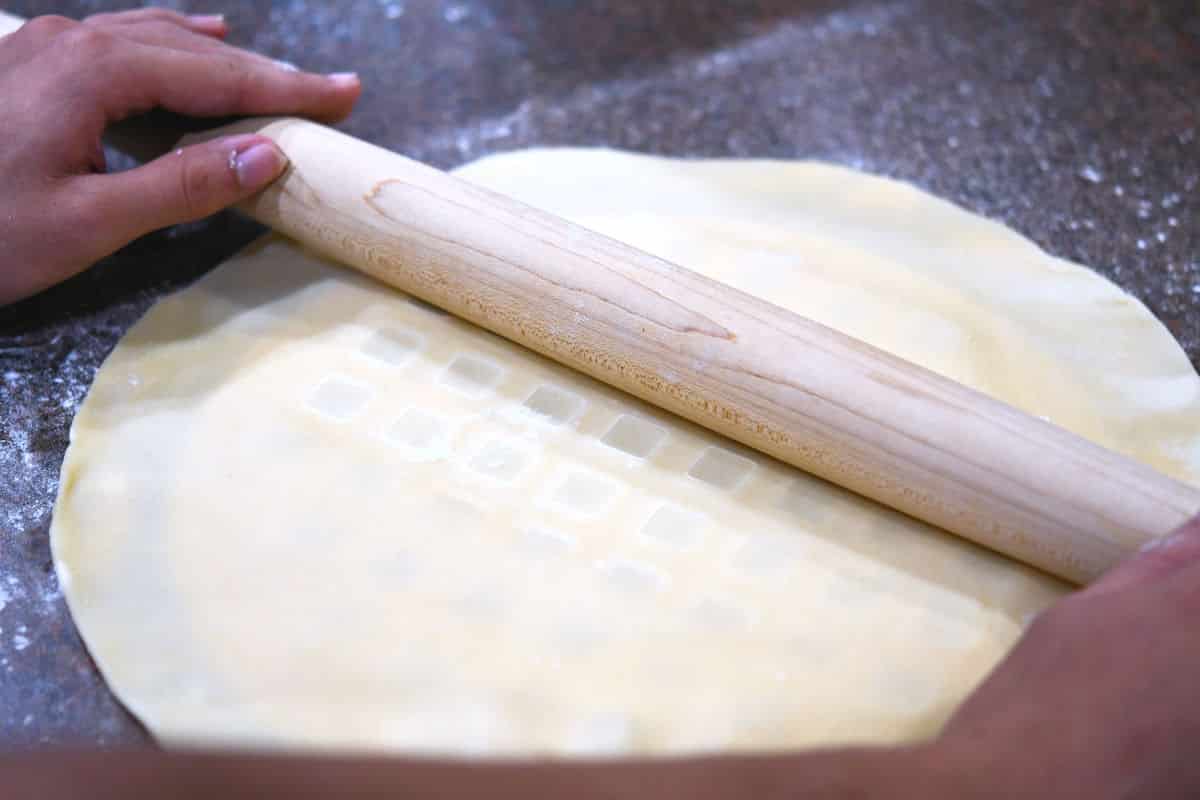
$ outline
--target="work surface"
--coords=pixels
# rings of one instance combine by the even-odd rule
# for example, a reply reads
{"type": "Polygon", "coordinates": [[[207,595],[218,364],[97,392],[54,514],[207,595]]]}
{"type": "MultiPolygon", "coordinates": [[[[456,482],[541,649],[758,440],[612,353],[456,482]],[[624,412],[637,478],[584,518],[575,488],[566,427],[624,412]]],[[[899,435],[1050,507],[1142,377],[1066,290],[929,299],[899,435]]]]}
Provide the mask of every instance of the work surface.
{"type": "MultiPolygon", "coordinates": [[[[359,70],[367,89],[347,131],[438,166],[451,167],[485,154],[535,145],[596,145],[672,155],[824,159],[908,181],[1014,227],[1057,255],[1093,266],[1145,301],[1200,364],[1200,12],[1193,1],[1129,3],[1118,0],[910,2],[591,0],[401,0],[351,3],[295,2],[228,4],[234,41],[319,71],[359,70]]],[[[99,364],[124,332],[157,297],[186,284],[256,237],[258,226],[225,213],[205,222],[151,235],[57,290],[0,312],[0,747],[51,742],[130,743],[146,736],[109,695],[77,638],[55,580],[46,537],[70,422],[99,364]]],[[[54,12],[78,16],[124,3],[16,3],[6,9],[25,16],[54,12]]]]}

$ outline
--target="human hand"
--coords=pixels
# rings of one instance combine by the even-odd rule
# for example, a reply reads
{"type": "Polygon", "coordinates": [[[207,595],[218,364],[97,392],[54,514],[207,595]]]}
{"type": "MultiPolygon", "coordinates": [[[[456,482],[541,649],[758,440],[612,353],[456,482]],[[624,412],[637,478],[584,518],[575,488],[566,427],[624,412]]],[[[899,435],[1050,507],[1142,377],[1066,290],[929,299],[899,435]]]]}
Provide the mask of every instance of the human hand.
{"type": "Polygon", "coordinates": [[[295,114],[330,122],[346,117],[362,89],[352,74],[316,75],[221,42],[227,28],[219,16],[187,16],[156,8],[93,16],[80,23],[60,17],[38,17],[0,40],[0,235],[0,305],[32,295],[80,271],[134,239],[157,228],[204,217],[259,191],[285,170],[286,158],[270,140],[258,135],[232,136],[181,149],[132,170],[107,175],[100,140],[107,125],[157,107],[192,116],[295,114]]]}
{"type": "Polygon", "coordinates": [[[1018,645],[953,717],[934,749],[972,781],[976,790],[961,796],[985,797],[1200,798],[1200,523],[1199,519],[1129,560],[1086,589],[1063,600],[1037,618],[1018,645]]]}
{"type": "Polygon", "coordinates": [[[675,759],[566,762],[501,760],[485,761],[326,757],[186,752],[48,752],[26,756],[0,756],[0,783],[22,796],[120,798],[136,795],[168,795],[179,798],[282,798],[314,800],[351,795],[367,798],[436,794],[446,798],[558,796],[577,798],[758,798],[922,797],[973,800],[984,798],[1191,798],[1200,796],[1200,691],[1194,686],[1200,654],[1200,518],[1155,549],[1143,553],[1041,615],[1011,653],[953,717],[937,740],[904,747],[851,748],[783,754],[675,759]]]}

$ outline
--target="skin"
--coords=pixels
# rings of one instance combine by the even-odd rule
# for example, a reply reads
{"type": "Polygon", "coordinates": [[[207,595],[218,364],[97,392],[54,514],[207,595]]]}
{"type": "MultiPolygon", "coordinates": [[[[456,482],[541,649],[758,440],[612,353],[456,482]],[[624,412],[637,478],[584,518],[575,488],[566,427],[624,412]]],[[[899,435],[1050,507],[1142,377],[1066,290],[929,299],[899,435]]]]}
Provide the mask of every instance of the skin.
{"type": "Polygon", "coordinates": [[[933,740],[907,747],[838,749],[781,755],[570,763],[312,757],[192,752],[46,752],[0,759],[0,784],[22,797],[111,799],[144,796],[170,796],[180,800],[274,798],[313,800],[418,796],[511,798],[569,797],[575,800],[756,798],[953,798],[957,800],[1024,798],[1111,800],[1200,797],[1200,694],[1195,685],[1200,648],[1200,518],[1039,616],[1016,646],[933,740]]]}
{"type": "Polygon", "coordinates": [[[258,191],[277,177],[286,166],[286,158],[269,140],[258,136],[227,138],[178,150],[133,170],[106,175],[100,136],[111,123],[157,108],[192,116],[291,114],[334,122],[348,115],[362,88],[352,75],[319,76],[222,43],[227,28],[219,16],[188,17],[158,8],[93,16],[81,22],[53,16],[38,17],[0,41],[0,173],[0,304],[22,299],[65,279],[140,236],[158,228],[205,217],[258,191]]]}
{"type": "MultiPolygon", "coordinates": [[[[1200,586],[1200,517],[1039,616],[1014,648],[933,740],[905,747],[841,749],[778,755],[581,763],[493,762],[150,751],[99,752],[69,751],[0,756],[0,784],[12,797],[69,798],[297,798],[443,796],[615,798],[887,798],[1188,798],[1200,795],[1200,586]]],[[[18,110],[0,119],[0,304],[52,286],[149,230],[207,215],[258,191],[287,166],[282,154],[263,137],[239,137],[193,146],[121,175],[105,175],[99,139],[107,124],[156,107],[198,116],[287,113],[334,121],[348,114],[360,91],[356,78],[309,75],[221,43],[226,27],[218,17],[185,17],[157,9],[96,16],[81,23],[42,17],[0,41],[0,107],[18,110]]]]}

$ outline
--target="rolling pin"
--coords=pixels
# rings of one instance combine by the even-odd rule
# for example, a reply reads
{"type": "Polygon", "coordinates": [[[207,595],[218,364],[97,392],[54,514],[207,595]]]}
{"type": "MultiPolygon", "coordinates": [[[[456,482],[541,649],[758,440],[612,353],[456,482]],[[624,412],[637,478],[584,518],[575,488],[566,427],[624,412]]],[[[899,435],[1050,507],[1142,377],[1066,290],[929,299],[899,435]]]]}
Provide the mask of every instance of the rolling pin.
{"type": "Polygon", "coordinates": [[[291,161],[282,178],[240,207],[250,216],[321,253],[514,342],[736,441],[938,527],[1079,584],[1090,581],[1151,540],[1168,534],[1200,511],[1200,491],[994,399],[803,317],[594,232],[327,127],[297,119],[250,119],[184,139],[183,144],[233,133],[257,132],[273,139],[291,161]]]}

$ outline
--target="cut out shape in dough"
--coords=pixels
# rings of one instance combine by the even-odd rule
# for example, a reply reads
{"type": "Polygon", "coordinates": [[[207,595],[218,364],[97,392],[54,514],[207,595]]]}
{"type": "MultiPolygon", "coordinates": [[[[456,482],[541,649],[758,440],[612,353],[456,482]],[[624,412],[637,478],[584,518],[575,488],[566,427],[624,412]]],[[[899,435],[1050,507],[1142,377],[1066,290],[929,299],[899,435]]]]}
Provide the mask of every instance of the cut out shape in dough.
{"type": "MultiPolygon", "coordinates": [[[[267,239],[150,311],[106,361],[75,422],[51,534],[56,564],[81,634],[113,689],[161,740],[485,754],[662,753],[908,740],[930,734],[1017,639],[1025,619],[1067,591],[1057,581],[738,447],[277,239],[267,239]]],[[[1015,234],[904,185],[819,164],[753,162],[678,162],[599,151],[535,151],[492,158],[464,168],[462,175],[754,293],[981,389],[1184,480],[1200,478],[1200,380],[1174,341],[1138,302],[1086,269],[1051,258],[1015,234]]]]}

